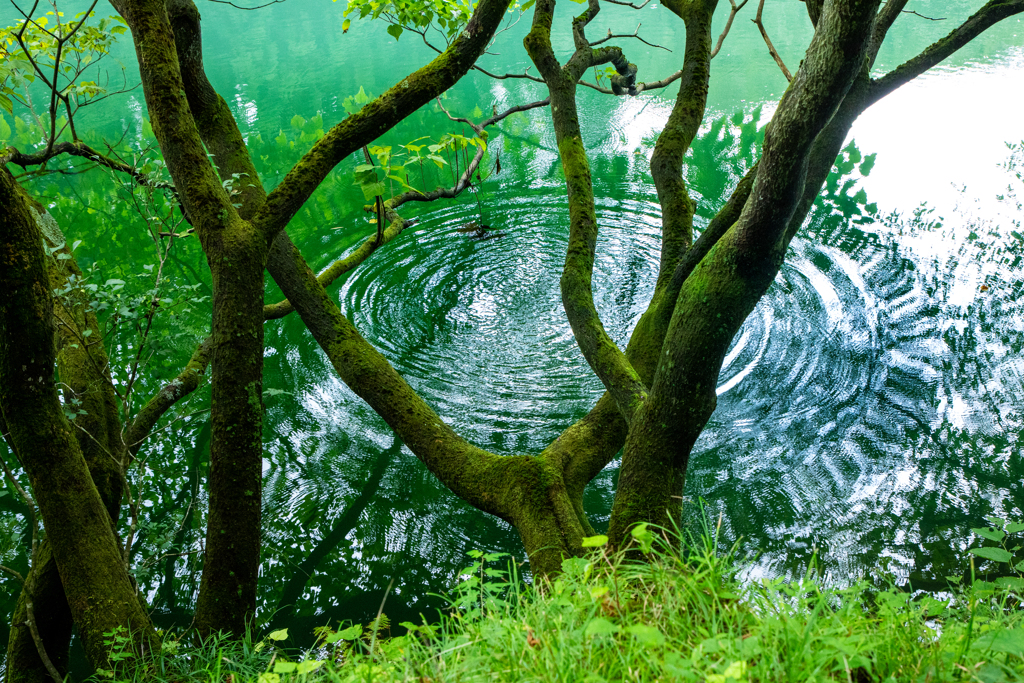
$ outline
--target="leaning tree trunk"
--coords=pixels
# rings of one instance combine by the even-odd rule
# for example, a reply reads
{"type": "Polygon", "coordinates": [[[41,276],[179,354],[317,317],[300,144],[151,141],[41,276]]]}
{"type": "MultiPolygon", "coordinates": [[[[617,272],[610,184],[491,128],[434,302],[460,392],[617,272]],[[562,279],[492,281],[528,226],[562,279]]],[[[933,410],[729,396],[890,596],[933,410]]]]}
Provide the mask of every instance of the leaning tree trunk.
{"type": "Polygon", "coordinates": [[[767,129],[762,154],[749,199],[737,221],[700,262],[683,283],[671,319],[662,354],[647,400],[637,411],[629,429],[609,531],[613,544],[622,545],[630,527],[639,522],[653,522],[670,528],[678,517],[690,451],[716,406],[717,377],[732,338],[776,277],[793,234],[789,227],[804,198],[808,166],[818,134],[829,124],[862,68],[879,0],[853,0],[826,4],[805,59],[767,129]]]}
{"type": "Polygon", "coordinates": [[[30,481],[72,615],[87,655],[95,667],[110,668],[104,634],[120,629],[133,636],[136,649],[146,653],[159,643],[148,617],[138,600],[111,524],[111,516],[98,491],[69,422],[64,415],[53,378],[55,361],[54,341],[56,330],[53,299],[43,251],[43,238],[22,191],[7,170],[0,170],[0,204],[7,209],[0,217],[0,290],[6,294],[0,302],[0,406],[13,444],[30,481]]]}
{"type": "MultiPolygon", "coordinates": [[[[115,532],[122,496],[126,450],[122,441],[117,401],[97,320],[82,291],[66,287],[70,277],[81,278],[81,273],[56,222],[41,205],[25,196],[30,213],[53,252],[47,259],[51,289],[66,292],[53,302],[57,326],[57,373],[64,388],[65,402],[78,401],[74,433],[115,532]],[[82,336],[86,329],[96,334],[82,336]]],[[[14,682],[46,681],[50,678],[27,623],[27,605],[31,600],[42,646],[59,673],[66,674],[73,621],[49,540],[44,538],[27,580],[33,594],[22,591],[12,618],[7,660],[7,681],[14,682]]]]}

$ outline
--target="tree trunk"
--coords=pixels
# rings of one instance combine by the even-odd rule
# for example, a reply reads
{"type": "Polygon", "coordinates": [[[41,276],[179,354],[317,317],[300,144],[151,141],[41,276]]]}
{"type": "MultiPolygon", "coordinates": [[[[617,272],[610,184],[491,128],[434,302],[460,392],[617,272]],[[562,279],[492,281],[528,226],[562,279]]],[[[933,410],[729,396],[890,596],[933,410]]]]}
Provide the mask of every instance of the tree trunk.
{"type": "Polygon", "coordinates": [[[89,660],[97,667],[110,668],[103,634],[122,628],[133,637],[138,652],[149,652],[157,643],[156,634],[139,602],[127,572],[121,550],[112,529],[110,515],[91,476],[81,450],[63,411],[53,379],[55,361],[53,300],[42,247],[42,236],[24,195],[7,170],[0,170],[0,205],[8,208],[0,218],[0,290],[6,293],[0,304],[0,406],[17,454],[28,475],[70,608],[89,660]]]}
{"type": "Polygon", "coordinates": [[[693,446],[715,408],[717,378],[732,338],[779,272],[792,234],[791,221],[803,222],[800,212],[807,192],[817,193],[821,185],[807,175],[820,133],[827,128],[862,69],[878,4],[877,0],[854,0],[826,5],[805,59],[767,129],[762,155],[749,198],[735,224],[720,238],[683,282],[670,322],[660,362],[647,400],[637,411],[627,438],[609,531],[613,544],[623,545],[630,527],[639,522],[650,522],[670,528],[678,518],[688,459],[693,446]]]}

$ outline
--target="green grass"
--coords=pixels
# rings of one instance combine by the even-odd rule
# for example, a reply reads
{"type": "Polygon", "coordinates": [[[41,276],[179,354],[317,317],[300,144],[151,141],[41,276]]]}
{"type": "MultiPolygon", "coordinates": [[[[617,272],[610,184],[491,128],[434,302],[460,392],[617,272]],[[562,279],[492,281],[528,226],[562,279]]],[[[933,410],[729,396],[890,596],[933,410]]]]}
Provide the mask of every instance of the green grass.
{"type": "Polygon", "coordinates": [[[917,596],[896,588],[882,588],[863,582],[844,588],[826,588],[810,575],[799,581],[739,582],[734,556],[719,554],[712,540],[697,541],[680,552],[650,552],[650,562],[633,562],[595,550],[591,558],[566,560],[562,576],[541,591],[525,586],[512,572],[496,569],[506,557],[478,554],[452,600],[451,616],[432,626],[402,624],[410,629],[406,636],[376,638],[372,628],[322,629],[319,647],[301,654],[281,649],[287,634],[278,631],[256,644],[213,640],[198,648],[181,647],[144,671],[131,671],[128,658],[118,673],[99,680],[231,681],[241,683],[412,681],[419,683],[506,681],[598,682],[603,681],[688,681],[714,683],[797,681],[914,681],[1024,681],[1024,619],[1019,578],[994,584],[979,581],[966,588],[951,587],[949,596],[917,596]]]}

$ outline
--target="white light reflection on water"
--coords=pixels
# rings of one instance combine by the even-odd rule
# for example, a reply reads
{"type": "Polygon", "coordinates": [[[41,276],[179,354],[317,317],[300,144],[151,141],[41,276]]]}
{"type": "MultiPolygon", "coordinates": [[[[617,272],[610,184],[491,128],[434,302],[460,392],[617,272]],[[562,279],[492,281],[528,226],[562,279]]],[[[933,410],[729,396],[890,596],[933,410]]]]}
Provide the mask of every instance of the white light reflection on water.
{"type": "Polygon", "coordinates": [[[961,197],[953,188],[965,185],[968,194],[980,197],[993,206],[992,196],[1005,188],[1005,172],[999,167],[1007,158],[1006,143],[1024,140],[1024,48],[1015,48],[996,63],[971,65],[952,69],[938,67],[892,93],[866,111],[854,125],[851,135],[865,153],[880,151],[874,170],[862,183],[871,199],[883,207],[910,210],[925,200],[940,213],[952,211],[961,197]]]}

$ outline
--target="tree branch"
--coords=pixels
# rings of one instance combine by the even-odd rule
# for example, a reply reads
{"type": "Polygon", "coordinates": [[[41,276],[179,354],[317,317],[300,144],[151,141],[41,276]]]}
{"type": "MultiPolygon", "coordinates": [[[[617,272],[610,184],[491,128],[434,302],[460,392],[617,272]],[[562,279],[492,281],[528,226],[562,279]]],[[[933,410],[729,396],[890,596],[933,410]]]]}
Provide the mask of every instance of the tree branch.
{"type": "Polygon", "coordinates": [[[343,158],[377,138],[417,109],[449,88],[469,70],[484,51],[508,8],[511,0],[480,0],[466,27],[448,49],[429,64],[410,75],[359,111],[331,128],[296,165],[273,191],[253,218],[253,224],[271,239],[282,229],[328,174],[343,158]]]}
{"type": "Polygon", "coordinates": [[[651,43],[639,36],[639,30],[642,24],[639,23],[633,34],[613,34],[610,28],[606,37],[590,43],[590,46],[593,47],[604,43],[610,40],[618,38],[634,38],[638,40],[642,43],[651,47],[671,52],[671,49],[663,46],[651,43]]]}
{"type": "Polygon", "coordinates": [[[730,227],[684,281],[675,304],[648,399],[639,409],[627,436],[609,531],[613,544],[624,544],[630,526],[641,521],[668,526],[678,516],[689,453],[715,408],[717,380],[726,351],[738,329],[775,278],[787,249],[789,221],[802,199],[808,159],[817,138],[843,102],[862,66],[879,0],[852,0],[827,4],[800,70],[783,96],[768,128],[750,194],[737,221],[730,227]]]}
{"type": "Polygon", "coordinates": [[[670,116],[657,140],[650,162],[651,171],[662,210],[662,246],[657,288],[664,286],[672,274],[678,261],[692,243],[693,230],[692,221],[696,206],[690,197],[682,173],[683,159],[699,129],[705,113],[710,73],[711,23],[717,0],[706,2],[697,0],[686,5],[681,17],[685,24],[685,46],[681,85],[670,116]]]}
{"type": "Polygon", "coordinates": [[[171,407],[197,389],[210,361],[213,349],[213,337],[207,337],[194,351],[189,361],[176,378],[164,385],[140,410],[125,431],[124,441],[132,456],[136,454],[142,443],[150,434],[157,423],[171,407]]]}
{"type": "Polygon", "coordinates": [[[738,6],[734,0],[729,0],[731,8],[725,27],[719,37],[715,46],[709,55],[712,60],[718,53],[723,45],[726,38],[731,29],[735,16],[745,5],[750,0],[744,0],[738,6]]]}
{"type": "Polygon", "coordinates": [[[0,290],[6,294],[0,302],[0,406],[23,465],[29,477],[61,575],[76,577],[64,587],[87,654],[94,667],[109,667],[103,633],[122,626],[137,636],[136,646],[152,647],[157,637],[146,614],[141,607],[120,556],[108,513],[92,480],[80,448],[64,416],[52,377],[55,362],[53,302],[43,253],[43,237],[30,212],[24,196],[7,171],[0,168],[0,204],[7,209],[0,214],[0,261],[10,267],[0,268],[0,290]],[[106,598],[99,604],[93,599],[100,586],[106,598]]]}
{"type": "Polygon", "coordinates": [[[875,25],[868,48],[866,60],[866,68],[869,73],[888,31],[909,0],[888,0],[880,10],[875,21],[875,25]]]}
{"type": "Polygon", "coordinates": [[[141,185],[158,189],[169,190],[177,195],[173,185],[158,181],[153,181],[148,175],[139,171],[134,167],[122,161],[104,155],[79,140],[77,141],[65,141],[33,154],[25,154],[12,147],[7,148],[4,154],[0,156],[0,166],[10,163],[26,168],[30,166],[41,165],[62,154],[66,154],[85,158],[111,170],[127,174],[141,185]]]}
{"type": "Polygon", "coordinates": [[[909,60],[887,74],[873,81],[870,90],[870,98],[873,103],[938,64],[999,21],[1024,11],[1024,0],[989,0],[983,7],[945,37],[934,43],[917,56],[909,60]]]}
{"type": "MultiPolygon", "coordinates": [[[[760,0],[755,19],[753,21],[757,26],[763,39],[766,44],[770,54],[773,58],[781,70],[787,81],[791,82],[794,78],[785,65],[781,57],[776,50],[770,39],[762,22],[762,13],[765,0],[760,0]]],[[[810,11],[811,4],[807,3],[810,11]]],[[[812,22],[814,21],[812,16],[812,22]]]]}
{"type": "Polygon", "coordinates": [[[612,62],[623,80],[612,84],[616,90],[626,90],[635,83],[636,66],[628,63],[618,48],[591,48],[583,30],[598,12],[597,0],[592,0],[587,10],[573,20],[574,41],[577,48],[564,67],[560,66],[552,49],[551,34],[555,0],[537,0],[531,31],[523,41],[528,53],[547,83],[557,143],[566,181],[569,203],[569,237],[560,285],[563,305],[578,345],[589,365],[611,394],[627,422],[647,396],[646,387],[624,354],[609,337],[594,305],[592,279],[598,228],[595,209],[590,169],[579,126],[576,98],[576,84],[583,71],[600,60],[612,62]]]}

